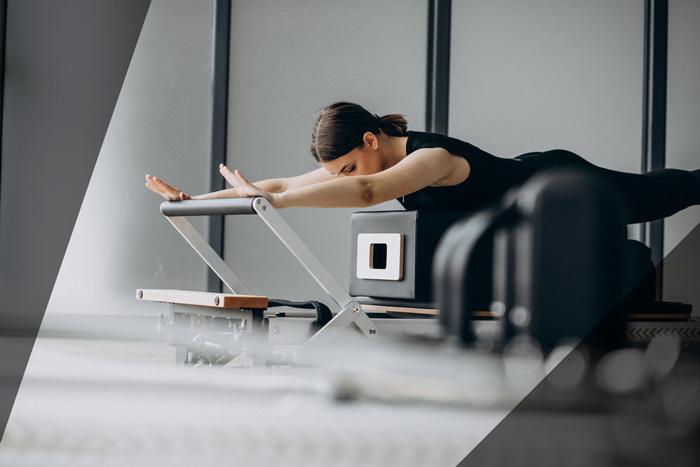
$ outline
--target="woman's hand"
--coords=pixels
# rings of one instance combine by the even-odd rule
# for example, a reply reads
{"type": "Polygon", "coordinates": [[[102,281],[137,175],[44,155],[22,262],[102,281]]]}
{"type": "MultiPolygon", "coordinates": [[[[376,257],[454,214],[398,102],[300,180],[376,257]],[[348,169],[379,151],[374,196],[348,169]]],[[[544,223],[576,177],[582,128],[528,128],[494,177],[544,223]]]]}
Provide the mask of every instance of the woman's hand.
{"type": "Polygon", "coordinates": [[[146,182],[145,184],[146,188],[155,193],[162,196],[166,199],[172,201],[188,200],[191,199],[190,195],[156,177],[146,174],[145,178],[146,182]]]}
{"type": "MultiPolygon", "coordinates": [[[[230,171],[224,164],[220,164],[219,169],[221,174],[234,188],[193,196],[191,196],[178,188],[169,184],[163,180],[147,174],[145,184],[146,188],[170,201],[192,200],[226,198],[251,197],[264,197],[274,205],[276,198],[274,194],[260,188],[252,183],[242,176],[238,170],[230,171]]],[[[267,180],[259,183],[275,186],[279,184],[276,180],[267,180]]]]}
{"type": "Polygon", "coordinates": [[[224,164],[220,164],[219,167],[220,172],[229,183],[233,186],[240,197],[265,197],[275,207],[275,195],[266,191],[260,189],[248,180],[236,169],[232,173],[224,164]]]}

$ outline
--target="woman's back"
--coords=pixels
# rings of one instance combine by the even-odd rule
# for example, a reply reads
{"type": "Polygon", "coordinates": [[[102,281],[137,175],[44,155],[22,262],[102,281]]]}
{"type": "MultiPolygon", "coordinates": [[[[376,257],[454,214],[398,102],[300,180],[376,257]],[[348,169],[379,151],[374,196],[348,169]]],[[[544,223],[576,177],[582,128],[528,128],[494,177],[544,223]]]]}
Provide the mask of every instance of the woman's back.
{"type": "Polygon", "coordinates": [[[406,147],[407,158],[416,149],[440,147],[457,156],[463,157],[470,163],[470,175],[465,181],[457,185],[441,187],[428,187],[406,196],[399,200],[406,209],[446,210],[459,211],[472,211],[497,200],[508,190],[520,184],[534,172],[534,166],[517,158],[508,159],[495,156],[467,142],[440,134],[414,131],[409,131],[406,147]]]}
{"type": "Polygon", "coordinates": [[[494,156],[466,142],[439,134],[409,131],[406,150],[408,155],[419,148],[440,147],[457,156],[465,157],[471,167],[470,174],[465,181],[457,185],[442,187],[427,187],[398,199],[407,210],[442,210],[472,212],[497,201],[509,190],[520,185],[531,176],[537,172],[554,168],[572,168],[585,171],[616,189],[625,208],[625,222],[630,223],[644,222],[669,216],[691,205],[700,204],[700,170],[688,171],[673,169],[659,170],[642,175],[615,171],[592,164],[580,156],[568,150],[558,149],[523,154],[510,159],[494,156]]]}

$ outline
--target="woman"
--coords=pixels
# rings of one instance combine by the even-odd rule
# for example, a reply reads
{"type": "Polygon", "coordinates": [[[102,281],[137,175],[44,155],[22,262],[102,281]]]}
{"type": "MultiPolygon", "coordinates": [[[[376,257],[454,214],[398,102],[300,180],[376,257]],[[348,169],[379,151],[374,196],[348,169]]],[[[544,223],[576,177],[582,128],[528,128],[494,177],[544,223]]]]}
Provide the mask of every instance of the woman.
{"type": "Polygon", "coordinates": [[[276,208],[295,207],[365,207],[397,198],[406,209],[427,209],[472,211],[495,201],[511,188],[519,185],[534,173],[548,168],[568,166],[588,171],[608,181],[617,188],[626,206],[626,223],[643,222],[667,216],[694,204],[700,204],[700,171],[665,169],[642,175],[614,171],[593,165],[574,153],[560,149],[524,154],[511,159],[496,157],[466,142],[438,134],[409,131],[403,115],[391,114],[380,117],[353,103],[339,102],[324,107],[313,126],[311,152],[321,168],[295,177],[270,179],[252,183],[236,170],[232,171],[222,163],[219,168],[221,174],[233,188],[195,196],[191,196],[157,178],[146,174],[146,188],[170,200],[178,200],[260,196],[267,198],[276,208]]]}

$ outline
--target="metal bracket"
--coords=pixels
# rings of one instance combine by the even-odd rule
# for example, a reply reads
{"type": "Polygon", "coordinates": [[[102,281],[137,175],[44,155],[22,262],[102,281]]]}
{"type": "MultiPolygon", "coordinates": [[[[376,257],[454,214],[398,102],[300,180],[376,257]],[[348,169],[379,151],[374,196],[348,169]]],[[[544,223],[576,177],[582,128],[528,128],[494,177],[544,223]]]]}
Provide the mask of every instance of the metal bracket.
{"type": "Polygon", "coordinates": [[[314,344],[320,341],[330,339],[335,336],[346,326],[353,324],[367,337],[373,337],[377,334],[377,329],[375,324],[362,309],[361,305],[356,302],[351,302],[335,315],[333,319],[326,324],[323,328],[319,330],[308,340],[307,344],[314,344]]]}
{"type": "Polygon", "coordinates": [[[339,328],[352,324],[356,325],[365,336],[373,338],[377,331],[373,322],[362,309],[361,305],[354,301],[335,278],[309,249],[265,198],[257,198],[253,204],[253,208],[259,216],[319,285],[331,298],[340,309],[333,319],[311,337],[308,343],[315,342],[323,335],[335,335],[339,328]]]}
{"type": "MultiPolygon", "coordinates": [[[[332,320],[310,338],[309,343],[318,341],[321,336],[334,335],[343,327],[353,324],[367,337],[374,337],[377,332],[377,327],[364,311],[361,305],[355,301],[284,220],[266,198],[258,197],[253,200],[252,209],[285,246],[333,301],[337,312],[332,320]]],[[[230,214],[251,214],[240,206],[243,199],[231,200],[221,200],[209,200],[200,207],[193,201],[164,202],[161,206],[161,210],[172,225],[222,281],[233,293],[251,293],[250,289],[245,285],[185,218],[184,215],[230,214]]]]}

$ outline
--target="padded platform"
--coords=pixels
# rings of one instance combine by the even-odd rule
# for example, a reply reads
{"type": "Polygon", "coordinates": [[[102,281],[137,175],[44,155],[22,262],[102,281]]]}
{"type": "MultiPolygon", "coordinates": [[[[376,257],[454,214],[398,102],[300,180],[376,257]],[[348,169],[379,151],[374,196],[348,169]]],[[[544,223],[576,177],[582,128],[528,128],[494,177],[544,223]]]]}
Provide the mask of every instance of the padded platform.
{"type": "MultiPolygon", "coordinates": [[[[690,320],[692,306],[684,303],[672,302],[652,301],[652,302],[634,305],[634,309],[628,316],[628,321],[673,321],[686,322],[690,320]]],[[[362,304],[363,309],[369,313],[380,313],[414,315],[436,316],[440,313],[431,303],[406,300],[379,299],[367,297],[356,297],[357,301],[362,304]]],[[[472,319],[493,319],[497,318],[492,311],[485,310],[472,312],[472,319]]]]}
{"type": "Polygon", "coordinates": [[[136,298],[140,300],[211,307],[220,308],[245,309],[266,309],[268,305],[268,297],[264,296],[231,294],[167,289],[138,289],[136,292],[136,298]]]}
{"type": "MultiPolygon", "coordinates": [[[[367,313],[377,314],[382,313],[390,314],[409,315],[437,316],[439,312],[432,303],[409,300],[391,299],[381,299],[369,297],[354,297],[362,306],[367,313]]],[[[495,317],[491,311],[485,310],[483,311],[473,311],[473,319],[494,319],[495,317]]]]}

